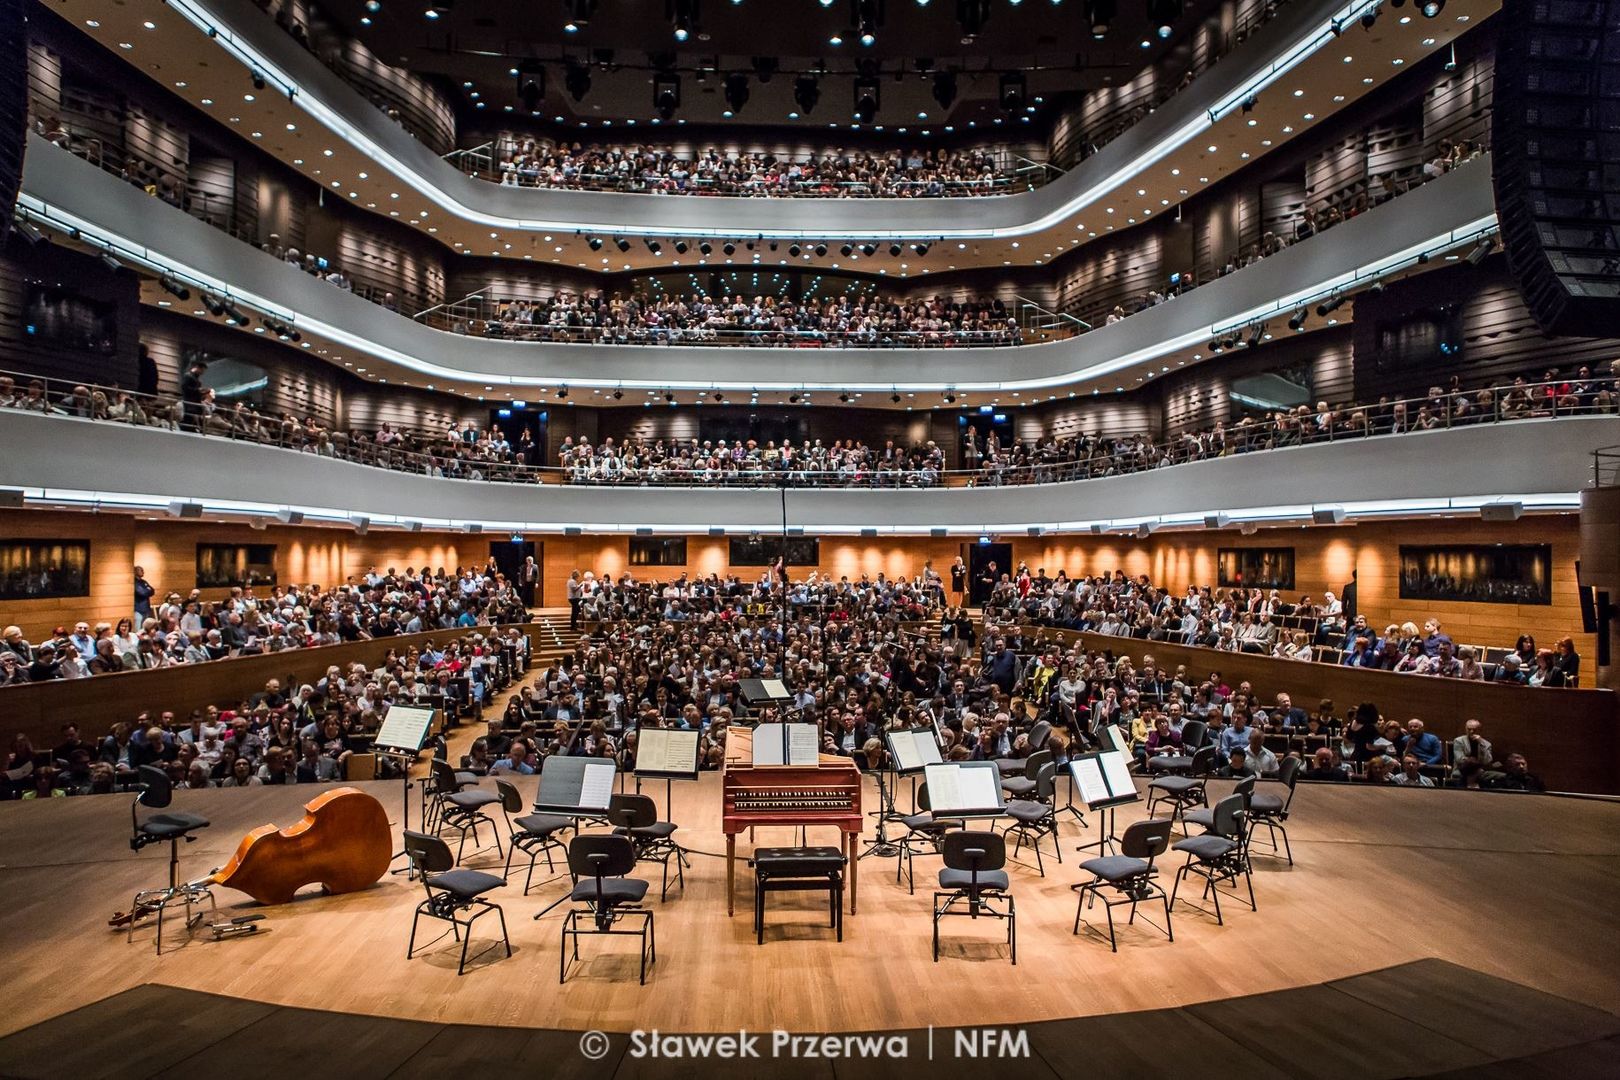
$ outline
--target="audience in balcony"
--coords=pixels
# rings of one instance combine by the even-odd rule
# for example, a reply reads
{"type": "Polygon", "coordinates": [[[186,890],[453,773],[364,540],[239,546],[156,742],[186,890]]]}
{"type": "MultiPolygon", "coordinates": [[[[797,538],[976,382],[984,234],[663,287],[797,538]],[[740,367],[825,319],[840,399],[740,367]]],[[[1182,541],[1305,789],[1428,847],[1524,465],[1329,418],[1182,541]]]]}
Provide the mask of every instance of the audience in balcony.
{"type": "Polygon", "coordinates": [[[617,444],[611,437],[594,447],[588,439],[567,437],[558,453],[558,463],[571,483],[645,483],[774,482],[778,479],[805,486],[932,486],[940,482],[944,467],[944,453],[933,440],[916,447],[902,447],[890,440],[881,449],[853,440],[805,440],[800,443],[746,440],[649,440],[629,439],[617,444]]]}
{"type": "Polygon", "coordinates": [[[755,346],[789,346],[909,347],[1022,344],[1022,336],[1016,319],[1001,299],[958,301],[939,296],[926,300],[843,295],[795,302],[764,295],[711,297],[698,292],[682,298],[643,293],[573,293],[564,291],[542,300],[503,301],[489,317],[454,322],[451,327],[459,332],[525,340],[585,342],[599,344],[743,344],[755,346]]]}
{"type": "Polygon", "coordinates": [[[916,149],[869,152],[835,149],[798,161],[771,154],[707,147],[690,154],[648,144],[610,145],[553,145],[531,138],[501,140],[497,170],[502,185],[680,195],[856,197],[910,198],[1002,194],[1016,189],[1016,177],[1001,164],[1008,159],[989,149],[916,149]]]}
{"type": "MultiPolygon", "coordinates": [[[[217,661],[229,658],[435,630],[457,630],[523,620],[527,614],[515,587],[491,565],[478,569],[460,569],[454,574],[407,567],[404,573],[372,571],[364,580],[326,588],[316,585],[273,586],[263,595],[251,586],[233,587],[224,601],[203,601],[201,589],[191,589],[186,598],[173,591],[144,618],[117,623],[80,621],[70,635],[61,626],[39,645],[29,643],[18,626],[5,627],[0,655],[0,686],[217,661]]],[[[467,657],[457,662],[480,665],[483,661],[467,657]]]]}

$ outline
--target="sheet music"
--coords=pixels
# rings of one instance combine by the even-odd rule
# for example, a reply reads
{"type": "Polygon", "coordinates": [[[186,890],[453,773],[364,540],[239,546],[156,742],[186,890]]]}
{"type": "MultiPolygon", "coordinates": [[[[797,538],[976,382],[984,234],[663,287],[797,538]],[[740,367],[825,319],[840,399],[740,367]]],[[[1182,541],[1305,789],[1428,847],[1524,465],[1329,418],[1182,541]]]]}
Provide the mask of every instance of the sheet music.
{"type": "Polygon", "coordinates": [[[930,730],[901,730],[888,733],[897,770],[904,772],[915,772],[930,764],[939,764],[943,761],[937,744],[930,730]]]}
{"type": "Polygon", "coordinates": [[[660,773],[683,775],[695,774],[698,768],[697,757],[701,732],[676,729],[645,728],[640,730],[634,771],[645,774],[660,773]]]}
{"type": "Polygon", "coordinates": [[[788,764],[798,766],[815,766],[819,764],[819,735],[815,724],[788,724],[788,764]]]}
{"type": "Polygon", "coordinates": [[[434,708],[409,706],[395,704],[390,706],[374,740],[376,747],[412,751],[420,750],[424,743],[435,712],[434,708]]]}
{"type": "Polygon", "coordinates": [[[955,764],[928,765],[925,770],[925,779],[928,789],[930,806],[936,810],[959,807],[961,803],[958,781],[958,768],[955,764]]]}
{"type": "Polygon", "coordinates": [[[1094,805],[1111,800],[1111,795],[1100,764],[1096,757],[1075,758],[1070,764],[1073,778],[1079,788],[1083,801],[1089,805],[1094,805]]]}
{"type": "Polygon", "coordinates": [[[1134,798],[1137,794],[1134,781],[1129,771],[1124,754],[1118,751],[1107,751],[1099,755],[1103,774],[1113,798],[1134,798]]]}
{"type": "Polygon", "coordinates": [[[1124,752],[1129,750],[1129,743],[1122,728],[1118,724],[1104,725],[1103,735],[1111,750],[1124,752]]]}
{"type": "Polygon", "coordinates": [[[938,814],[998,810],[1002,808],[999,771],[990,763],[945,763],[926,766],[925,771],[931,805],[938,814]]]}
{"type": "Polygon", "coordinates": [[[586,763],[579,802],[579,807],[587,809],[607,809],[611,800],[617,767],[614,763],[605,761],[592,761],[586,763]]]}
{"type": "Polygon", "coordinates": [[[791,698],[791,694],[782,680],[778,679],[766,679],[760,681],[767,695],[772,699],[783,700],[791,698]]]}

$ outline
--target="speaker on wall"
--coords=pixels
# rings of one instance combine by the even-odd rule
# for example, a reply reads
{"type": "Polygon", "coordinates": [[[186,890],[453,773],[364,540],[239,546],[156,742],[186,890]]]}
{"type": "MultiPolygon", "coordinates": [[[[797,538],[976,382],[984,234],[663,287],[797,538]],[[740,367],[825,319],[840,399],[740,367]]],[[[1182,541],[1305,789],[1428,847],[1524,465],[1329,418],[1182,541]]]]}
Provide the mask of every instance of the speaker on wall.
{"type": "Polygon", "coordinates": [[[1620,159],[1620,47],[1620,0],[1562,3],[1551,0],[1504,0],[1497,48],[1492,113],[1492,167],[1498,214],[1508,265],[1527,304],[1543,331],[1550,335],[1608,336],[1620,318],[1620,176],[1612,164],[1620,159]]]}
{"type": "Polygon", "coordinates": [[[304,519],[304,514],[300,511],[288,509],[281,509],[276,512],[277,519],[284,524],[294,525],[301,524],[304,519]]]}
{"type": "Polygon", "coordinates": [[[203,510],[202,504],[176,500],[169,503],[167,509],[168,515],[175,518],[192,519],[201,518],[203,510]]]}
{"type": "Polygon", "coordinates": [[[25,18],[26,0],[0,0],[0,244],[8,237],[21,178],[27,128],[27,34],[25,18]]]}
{"type": "Polygon", "coordinates": [[[1345,518],[1345,511],[1340,507],[1313,509],[1312,514],[1312,522],[1317,525],[1333,525],[1342,523],[1345,518]]]}
{"type": "Polygon", "coordinates": [[[1480,515],[1483,520],[1489,522],[1511,522],[1519,520],[1525,510],[1522,502],[1498,502],[1485,504],[1480,507],[1480,515]]]}

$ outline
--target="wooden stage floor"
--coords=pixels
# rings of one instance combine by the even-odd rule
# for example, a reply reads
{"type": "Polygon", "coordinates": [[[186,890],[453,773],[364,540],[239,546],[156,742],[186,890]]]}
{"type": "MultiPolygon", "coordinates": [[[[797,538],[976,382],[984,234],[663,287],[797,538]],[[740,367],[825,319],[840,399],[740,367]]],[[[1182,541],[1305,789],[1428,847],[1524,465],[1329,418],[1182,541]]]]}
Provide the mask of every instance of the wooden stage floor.
{"type": "MultiPolygon", "coordinates": [[[[514,955],[493,948],[456,976],[456,945],[448,938],[409,962],[403,954],[420,888],[395,875],[362,893],[330,898],[311,888],[290,904],[267,909],[258,935],[216,943],[200,936],[158,958],[146,930],[130,945],[105,922],[137,890],[165,879],[167,847],[128,851],[129,799],[112,796],[0,805],[0,954],[9,958],[0,1036],[151,984],[245,1002],[430,1024],[542,1029],[854,1032],[1095,1018],[1201,1005],[1207,1023],[1227,1033],[1303,1016],[1342,1032],[1343,1046],[1321,1056],[1328,1065],[1360,1047],[1408,1038],[1433,1046],[1479,1047],[1479,1033],[1517,1029],[1489,980],[1450,984],[1448,1031],[1400,1033],[1346,1010],[1343,994],[1223,1010],[1225,999],[1276,992],[1323,993],[1323,984],[1429,959],[1450,962],[1411,970],[1466,970],[1586,1007],[1563,1046],[1613,1036],[1620,1007],[1620,803],[1491,794],[1301,786],[1290,823],[1296,866],[1262,854],[1256,860],[1257,912],[1225,904],[1227,924],[1178,902],[1173,943],[1147,927],[1122,927],[1117,955],[1095,936],[1071,936],[1080,831],[1065,815],[1063,865],[1012,868],[1019,913],[1019,964],[1008,964],[998,923],[946,920],[942,961],[930,962],[930,896],[937,859],[918,860],[918,894],[895,885],[893,858],[861,863],[859,913],[845,921],[845,941],[834,942],[818,893],[773,895],[765,946],[754,944],[749,876],[740,866],[737,916],[725,916],[719,776],[673,785],[677,838],[694,851],[684,890],[657,902],[658,867],[649,866],[659,954],[644,988],[636,984],[633,939],[586,939],[566,987],[556,985],[561,907],[536,923],[529,917],[564,891],[566,878],[521,894],[521,876],[493,896],[505,907],[514,955]]],[[[182,876],[196,877],[223,863],[246,830],[268,821],[289,825],[315,788],[177,792],[175,807],[207,815],[214,824],[182,851],[182,876]]],[[[1455,1053],[1417,1062],[1428,1073],[1553,1049],[1545,1039],[1507,1037],[1472,1057],[1455,1053]]],[[[27,1045],[27,1034],[0,1043],[0,1075],[34,1075],[5,1053],[27,1045]]],[[[379,781],[364,786],[398,818],[400,785],[379,781]]],[[[1374,980],[1360,984],[1359,998],[1404,1016],[1374,980]]],[[[254,910],[246,896],[221,889],[222,912],[254,910]]],[[[758,844],[787,843],[789,829],[761,829],[758,844]]],[[[491,940],[494,920],[482,920],[474,949],[491,940]]],[[[1284,1074],[1313,1074],[1299,1063],[1275,1062],[1284,1074]]],[[[466,860],[474,866],[495,863],[492,849],[466,860]]],[[[1140,807],[1121,809],[1119,828],[1141,815],[1140,807]]],[[[1138,1025],[1138,1037],[1153,1042],[1155,1027],[1138,1025]]],[[[1411,1062],[1386,1075],[1415,1075],[1411,1062]]],[[[663,784],[647,788],[664,807],[663,784]]]]}

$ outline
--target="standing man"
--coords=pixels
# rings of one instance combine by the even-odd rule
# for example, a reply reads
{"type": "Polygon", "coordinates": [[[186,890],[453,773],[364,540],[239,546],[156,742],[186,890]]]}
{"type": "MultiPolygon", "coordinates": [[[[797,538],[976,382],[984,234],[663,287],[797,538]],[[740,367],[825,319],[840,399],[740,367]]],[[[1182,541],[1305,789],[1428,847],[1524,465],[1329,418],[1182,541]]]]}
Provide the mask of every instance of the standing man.
{"type": "Polygon", "coordinates": [[[181,386],[182,412],[182,428],[187,431],[197,432],[201,430],[201,408],[204,396],[202,377],[205,367],[199,360],[189,365],[182,379],[181,386]]]}
{"type": "Polygon", "coordinates": [[[136,629],[140,628],[145,619],[152,617],[151,599],[155,594],[155,587],[145,579],[143,566],[134,566],[134,612],[136,629]]]}
{"type": "Polygon", "coordinates": [[[520,572],[519,581],[520,598],[526,608],[533,606],[535,601],[535,591],[539,578],[539,569],[535,557],[531,555],[526,557],[520,572]]]}
{"type": "Polygon", "coordinates": [[[572,571],[567,584],[567,597],[570,609],[570,630],[578,629],[579,617],[581,602],[581,589],[580,574],[577,569],[572,571]]]}

